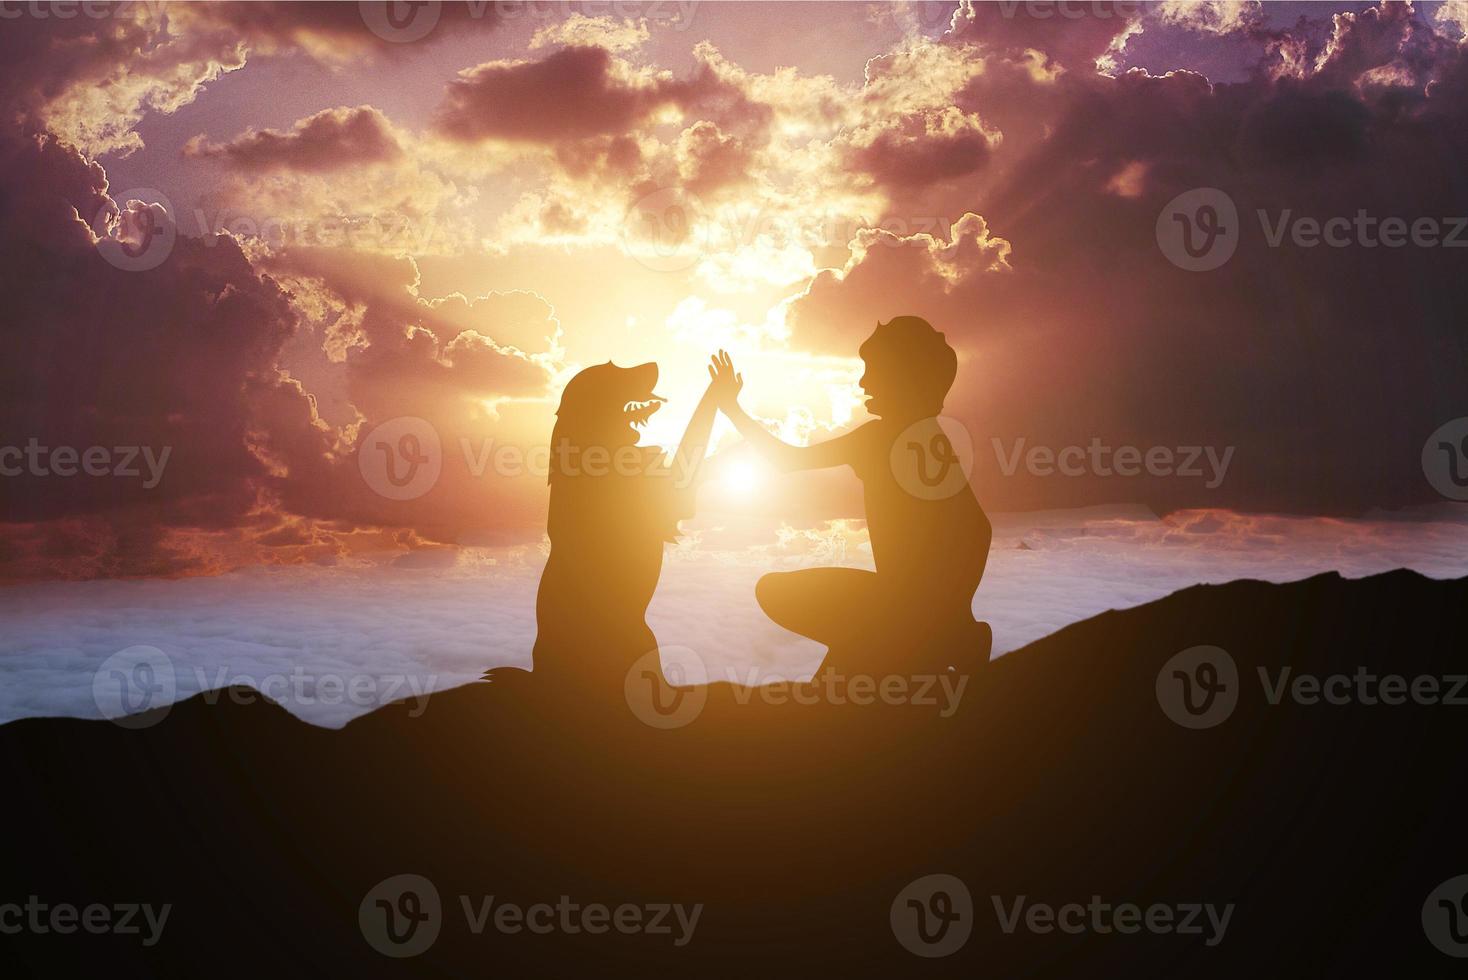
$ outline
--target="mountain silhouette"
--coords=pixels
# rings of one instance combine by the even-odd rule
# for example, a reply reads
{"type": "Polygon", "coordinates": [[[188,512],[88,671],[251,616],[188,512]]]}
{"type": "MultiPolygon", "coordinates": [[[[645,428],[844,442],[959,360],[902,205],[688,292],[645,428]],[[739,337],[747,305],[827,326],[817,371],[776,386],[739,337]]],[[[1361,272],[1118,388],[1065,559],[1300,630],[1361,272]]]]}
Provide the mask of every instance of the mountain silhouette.
{"type": "Polygon", "coordinates": [[[673,731],[645,725],[633,711],[578,713],[525,689],[477,683],[378,710],[334,732],[303,724],[277,705],[195,697],[174,706],[156,726],[132,731],[101,721],[30,719],[0,727],[9,843],[0,904],[34,895],[55,902],[172,903],[167,930],[154,947],[122,935],[0,935],[6,976],[53,975],[88,969],[112,975],[194,976],[202,962],[228,975],[681,975],[1022,976],[1445,976],[1462,968],[1425,936],[1424,903],[1444,881],[1468,872],[1461,806],[1468,705],[1307,703],[1269,693],[1302,677],[1439,677],[1442,696],[1468,668],[1462,630],[1468,578],[1443,582],[1403,570],[1353,581],[1332,573],[1282,585],[1251,581],[1188,588],[1156,602],[1091,618],[999,659],[972,680],[948,718],[925,705],[773,704],[726,684],[681,694],[706,700],[699,715],[673,731]],[[701,903],[702,912],[690,942],[644,933],[472,933],[460,897],[518,903],[701,903]],[[1015,907],[1093,902],[1233,906],[1225,933],[1211,946],[1204,935],[1003,929],[1015,907]],[[441,899],[437,938],[414,959],[392,960],[364,939],[358,908],[378,883],[402,873],[426,877],[441,899]],[[929,939],[949,927],[970,932],[952,955],[923,959],[898,940],[895,921],[927,911],[929,939]],[[1162,704],[1184,676],[1218,699],[1186,691],[1202,715],[1233,702],[1212,727],[1185,727],[1162,704]],[[930,874],[958,878],[971,898],[898,899],[930,874]],[[1198,646],[1227,652],[1207,669],[1177,656],[1198,646]]]}

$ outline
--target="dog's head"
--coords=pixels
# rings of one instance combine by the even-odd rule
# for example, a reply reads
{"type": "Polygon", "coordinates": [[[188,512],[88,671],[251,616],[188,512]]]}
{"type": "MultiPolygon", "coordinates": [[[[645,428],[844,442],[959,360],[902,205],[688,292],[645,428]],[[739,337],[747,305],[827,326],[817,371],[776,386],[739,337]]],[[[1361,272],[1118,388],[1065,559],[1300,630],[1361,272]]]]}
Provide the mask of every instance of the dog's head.
{"type": "Polygon", "coordinates": [[[649,362],[630,368],[619,367],[609,362],[583,369],[571,379],[563,391],[552,436],[552,478],[561,464],[595,446],[613,453],[619,449],[637,445],[640,430],[665,401],[652,391],[658,379],[658,365],[649,362]]]}

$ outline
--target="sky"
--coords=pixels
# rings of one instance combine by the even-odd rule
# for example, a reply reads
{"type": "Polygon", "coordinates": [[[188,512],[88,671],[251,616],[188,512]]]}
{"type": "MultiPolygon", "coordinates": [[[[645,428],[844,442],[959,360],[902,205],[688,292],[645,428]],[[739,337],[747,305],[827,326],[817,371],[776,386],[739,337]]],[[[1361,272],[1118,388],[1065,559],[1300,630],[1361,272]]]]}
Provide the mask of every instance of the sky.
{"type": "MultiPolygon", "coordinates": [[[[1468,494],[1468,295],[1462,288],[1468,212],[1468,3],[792,3],[92,4],[0,3],[0,267],[6,298],[0,324],[0,598],[13,610],[64,608],[139,582],[174,597],[154,645],[177,647],[193,597],[208,596],[221,624],[240,621],[232,582],[318,592],[386,631],[394,621],[343,583],[361,580],[481,597],[477,629],[498,663],[523,656],[526,591],[545,547],[545,452],[561,386],[588,364],[657,362],[662,406],[644,440],[671,446],[701,393],[708,354],[725,347],[746,376],[744,406],[791,442],[819,441],[865,420],[857,349],[879,320],[914,313],[942,330],[960,358],[945,414],[964,436],[970,478],[985,509],[1033,530],[1060,512],[1116,550],[1105,577],[1074,569],[1075,549],[1038,560],[1082,595],[1022,602],[996,561],[979,595],[1011,596],[1009,649],[1072,617],[1234,570],[1282,577],[1395,562],[1453,575],[1468,494]],[[388,480],[383,446],[423,454],[410,486],[388,480]],[[1122,508],[1123,539],[1093,508],[1122,508]]],[[[733,469],[700,499],[700,516],[671,554],[654,612],[668,623],[747,606],[757,568],[868,559],[858,485],[844,472],[783,480],[733,469]]],[[[788,666],[811,652],[741,619],[788,666]]],[[[735,632],[695,641],[746,661],[735,632]]],[[[4,653],[46,651],[40,626],[4,653]]],[[[1032,558],[1058,546],[1039,533],[1023,549],[1032,558]]],[[[94,653],[118,639],[98,620],[94,653]]]]}

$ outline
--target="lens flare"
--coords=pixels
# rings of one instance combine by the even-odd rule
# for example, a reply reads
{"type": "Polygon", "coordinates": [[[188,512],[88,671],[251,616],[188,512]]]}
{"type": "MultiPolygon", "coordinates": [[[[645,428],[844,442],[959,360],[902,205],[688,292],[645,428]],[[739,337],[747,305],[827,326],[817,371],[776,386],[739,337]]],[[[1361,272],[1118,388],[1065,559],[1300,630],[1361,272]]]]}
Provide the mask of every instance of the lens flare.
{"type": "Polygon", "coordinates": [[[741,456],[727,462],[722,468],[718,477],[718,482],[726,497],[739,500],[753,499],[768,483],[770,472],[768,465],[761,460],[751,456],[741,456]]]}

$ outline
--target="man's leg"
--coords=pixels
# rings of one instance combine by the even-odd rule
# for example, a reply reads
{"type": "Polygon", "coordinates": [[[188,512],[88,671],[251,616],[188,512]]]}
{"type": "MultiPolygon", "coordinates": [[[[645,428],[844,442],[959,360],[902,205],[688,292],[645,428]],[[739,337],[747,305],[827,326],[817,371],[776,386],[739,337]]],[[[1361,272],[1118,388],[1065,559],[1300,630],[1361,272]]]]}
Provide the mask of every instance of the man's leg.
{"type": "Polygon", "coordinates": [[[761,607],[774,622],[791,631],[829,646],[845,643],[866,633],[873,618],[880,616],[881,597],[875,573],[853,568],[813,568],[765,574],[756,584],[756,597],[761,607]]]}
{"type": "Polygon", "coordinates": [[[821,669],[847,674],[942,673],[952,668],[966,675],[982,668],[989,660],[993,635],[987,623],[975,622],[968,603],[935,602],[933,595],[885,584],[875,573],[849,568],[816,568],[762,576],[755,589],[761,609],[777,624],[829,647],[821,669]]]}

